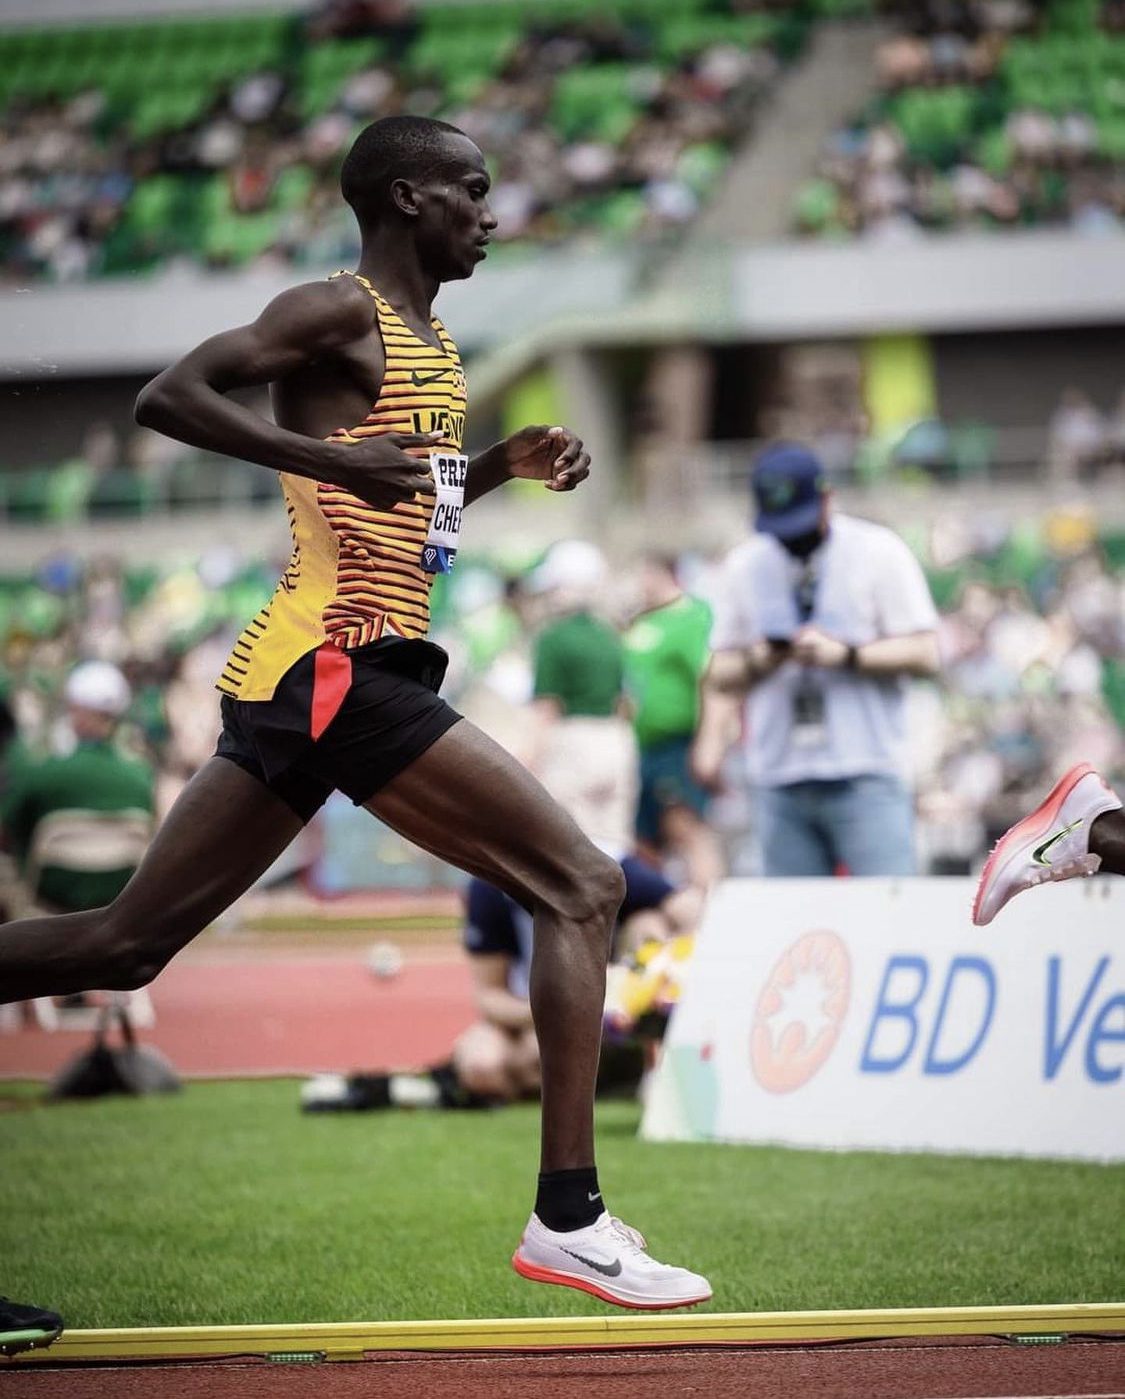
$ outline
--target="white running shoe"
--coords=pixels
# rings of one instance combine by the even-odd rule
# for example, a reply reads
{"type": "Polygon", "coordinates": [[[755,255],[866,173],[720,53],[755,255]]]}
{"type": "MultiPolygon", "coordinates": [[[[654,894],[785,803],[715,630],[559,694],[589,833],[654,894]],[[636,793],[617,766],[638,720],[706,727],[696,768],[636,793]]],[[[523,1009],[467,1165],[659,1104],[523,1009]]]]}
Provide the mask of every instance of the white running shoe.
{"type": "Polygon", "coordinates": [[[617,1306],[651,1310],[692,1306],[709,1300],[713,1294],[707,1279],[681,1268],[659,1263],[648,1255],[642,1234],[604,1211],[592,1225],[571,1232],[550,1231],[533,1212],[511,1263],[517,1272],[529,1280],[574,1287],[617,1306]]]}
{"type": "Polygon", "coordinates": [[[1095,873],[1101,865],[1100,857],[1089,852],[1089,833],[1095,819],[1106,812],[1121,808],[1122,803],[1090,764],[1080,764],[1067,771],[1041,805],[1006,832],[997,843],[982,871],[972,911],[973,924],[986,926],[1013,896],[1047,881],[1059,881],[1095,873]]]}

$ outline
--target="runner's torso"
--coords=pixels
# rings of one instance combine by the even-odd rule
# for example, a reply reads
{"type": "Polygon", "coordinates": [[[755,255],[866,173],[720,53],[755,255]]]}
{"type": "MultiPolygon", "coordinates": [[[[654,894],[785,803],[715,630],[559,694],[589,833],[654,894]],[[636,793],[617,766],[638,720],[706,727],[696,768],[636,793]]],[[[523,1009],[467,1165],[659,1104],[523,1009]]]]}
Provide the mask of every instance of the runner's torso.
{"type": "MultiPolygon", "coordinates": [[[[216,686],[224,693],[242,700],[269,700],[280,678],[301,656],[327,642],[341,649],[351,649],[385,637],[419,638],[427,633],[432,575],[455,547],[460,508],[456,491],[422,495],[389,511],[376,509],[341,488],[281,472],[280,479],[293,537],[292,556],[273,596],[239,636],[216,686]]],[[[441,440],[430,447],[409,449],[412,455],[432,460],[438,481],[464,479],[463,439],[466,402],[465,380],[456,346],[436,317],[432,323],[440,348],[418,337],[365,278],[355,277],[374,299],[386,368],[378,398],[361,425],[333,433],[330,440],[345,444],[374,434],[442,432],[441,440]]]]}

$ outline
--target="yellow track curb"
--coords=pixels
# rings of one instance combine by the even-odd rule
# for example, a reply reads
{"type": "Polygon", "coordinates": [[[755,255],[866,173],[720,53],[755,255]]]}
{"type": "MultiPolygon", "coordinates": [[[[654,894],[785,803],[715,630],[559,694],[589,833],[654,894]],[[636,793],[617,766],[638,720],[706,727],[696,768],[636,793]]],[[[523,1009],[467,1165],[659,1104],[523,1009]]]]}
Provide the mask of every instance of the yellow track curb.
{"type": "Polygon", "coordinates": [[[49,1348],[16,1356],[17,1364],[230,1356],[294,1357],[315,1356],[330,1360],[356,1360],[373,1351],[407,1352],[572,1349],[595,1347],[737,1345],[960,1335],[1052,1336],[1079,1333],[1125,1332],[1125,1303],[994,1307],[642,1316],[616,1314],[598,1317],[110,1329],[68,1331],[49,1348]]]}

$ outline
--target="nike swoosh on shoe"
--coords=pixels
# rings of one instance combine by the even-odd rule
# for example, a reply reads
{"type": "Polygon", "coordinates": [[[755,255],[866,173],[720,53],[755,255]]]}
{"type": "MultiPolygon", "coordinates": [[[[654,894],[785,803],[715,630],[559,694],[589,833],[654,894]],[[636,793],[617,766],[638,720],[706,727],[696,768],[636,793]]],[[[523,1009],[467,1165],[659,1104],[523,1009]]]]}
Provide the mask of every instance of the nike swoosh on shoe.
{"type": "Polygon", "coordinates": [[[1082,824],[1082,818],[1079,818],[1047,839],[1033,851],[1032,858],[1034,863],[1045,866],[1049,866],[1051,862],[1045,858],[1048,851],[1056,844],[1082,824]]]}
{"type": "Polygon", "coordinates": [[[619,1258],[614,1260],[612,1264],[607,1264],[596,1261],[566,1248],[562,1248],[562,1251],[606,1277],[617,1277],[622,1271],[622,1264],[619,1258]]]}

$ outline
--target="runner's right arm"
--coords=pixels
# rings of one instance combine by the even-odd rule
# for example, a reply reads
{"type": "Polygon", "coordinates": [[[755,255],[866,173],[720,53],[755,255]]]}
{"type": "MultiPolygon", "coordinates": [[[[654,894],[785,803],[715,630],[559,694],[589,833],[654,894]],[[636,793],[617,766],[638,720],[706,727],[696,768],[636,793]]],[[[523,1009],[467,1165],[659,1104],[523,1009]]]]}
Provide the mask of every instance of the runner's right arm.
{"type": "Polygon", "coordinates": [[[231,390],[273,383],[332,355],[371,332],[374,312],[368,297],[353,296],[335,283],[312,283],[281,293],[252,324],[212,336],[150,382],[137,397],[135,421],[190,445],[341,487],[383,510],[413,498],[418,491],[433,493],[434,487],[430,466],[407,455],[403,448],[433,445],[441,434],[388,434],[349,444],[328,441],[284,429],[227,396],[231,390]]]}

